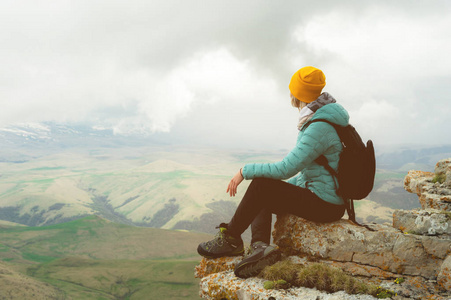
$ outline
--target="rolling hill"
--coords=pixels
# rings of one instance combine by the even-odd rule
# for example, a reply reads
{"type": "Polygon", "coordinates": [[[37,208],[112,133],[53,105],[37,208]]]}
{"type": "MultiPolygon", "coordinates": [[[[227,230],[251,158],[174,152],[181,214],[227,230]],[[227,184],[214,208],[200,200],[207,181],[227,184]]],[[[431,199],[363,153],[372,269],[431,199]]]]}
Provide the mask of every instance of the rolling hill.
{"type": "Polygon", "coordinates": [[[212,237],[208,235],[160,229],[138,227],[114,223],[96,216],[91,216],[77,220],[60,224],[40,227],[0,226],[0,272],[4,275],[0,277],[0,298],[4,295],[15,295],[15,299],[21,298],[26,299],[198,299],[198,282],[193,276],[193,267],[201,260],[196,252],[197,244],[212,237]]]}
{"type": "MultiPolygon", "coordinates": [[[[240,185],[237,197],[231,198],[225,193],[227,184],[235,172],[247,162],[273,162],[281,159],[289,150],[266,152],[222,150],[198,147],[168,146],[157,136],[147,137],[132,137],[116,136],[110,131],[77,126],[54,124],[24,124],[19,126],[0,129],[0,220],[18,223],[30,226],[40,226],[62,223],[94,214],[118,223],[159,228],[192,230],[213,233],[218,222],[226,221],[231,217],[249,182],[245,181],[240,185]]],[[[368,221],[385,222],[387,213],[385,209],[410,208],[419,207],[416,196],[405,192],[401,185],[407,169],[427,165],[432,169],[437,158],[451,156],[451,146],[421,147],[386,148],[376,153],[378,166],[375,188],[368,198],[373,203],[358,205],[356,215],[366,222],[365,210],[370,211],[378,205],[382,208],[379,217],[368,214],[368,221]]]]}

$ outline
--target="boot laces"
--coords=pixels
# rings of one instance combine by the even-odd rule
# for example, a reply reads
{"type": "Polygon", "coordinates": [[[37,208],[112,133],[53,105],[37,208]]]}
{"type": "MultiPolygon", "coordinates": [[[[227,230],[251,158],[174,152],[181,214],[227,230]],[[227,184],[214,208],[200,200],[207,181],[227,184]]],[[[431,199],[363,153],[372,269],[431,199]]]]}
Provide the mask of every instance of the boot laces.
{"type": "Polygon", "coordinates": [[[215,236],[215,238],[207,242],[208,246],[212,246],[216,245],[220,247],[221,247],[224,245],[225,239],[225,230],[221,229],[223,228],[221,227],[217,226],[219,227],[215,227],[220,229],[218,233],[215,236]]]}
{"type": "Polygon", "coordinates": [[[249,246],[246,250],[246,252],[245,256],[249,256],[253,254],[258,248],[262,248],[264,249],[268,247],[269,246],[265,243],[259,243],[257,242],[250,245],[249,246]]]}

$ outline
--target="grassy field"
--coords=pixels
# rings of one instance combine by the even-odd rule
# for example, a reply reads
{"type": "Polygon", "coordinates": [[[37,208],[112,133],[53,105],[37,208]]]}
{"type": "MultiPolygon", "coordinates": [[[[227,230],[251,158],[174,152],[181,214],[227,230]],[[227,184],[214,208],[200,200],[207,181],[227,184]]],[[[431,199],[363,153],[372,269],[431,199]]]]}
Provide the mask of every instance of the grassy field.
{"type": "MultiPolygon", "coordinates": [[[[278,161],[284,156],[280,153],[267,153],[214,151],[198,149],[194,151],[180,150],[159,152],[154,149],[142,148],[128,149],[98,149],[94,151],[76,151],[72,149],[62,153],[44,156],[20,163],[0,162],[2,171],[0,183],[0,219],[32,226],[40,226],[66,222],[84,216],[95,214],[114,222],[169,229],[194,229],[204,232],[209,232],[217,225],[218,221],[227,221],[232,215],[223,216],[211,208],[219,203],[229,202],[228,206],[236,208],[250,181],[244,181],[240,186],[236,197],[230,197],[225,191],[231,177],[244,163],[278,161]]],[[[402,181],[407,172],[399,171],[377,170],[374,188],[368,199],[380,205],[382,209],[374,210],[375,205],[357,205],[357,209],[364,210],[357,215],[365,219],[365,213],[372,221],[383,222],[391,217],[388,209],[411,209],[419,206],[417,197],[404,191],[402,181]],[[377,216],[373,217],[375,211],[377,216]]]]}
{"type": "Polygon", "coordinates": [[[96,216],[91,216],[82,219],[52,226],[34,227],[24,227],[5,225],[0,225],[0,270],[4,276],[0,277],[0,298],[7,294],[18,295],[15,299],[31,297],[38,294],[47,295],[42,299],[198,299],[198,280],[194,278],[194,267],[200,259],[196,252],[197,243],[210,239],[210,235],[150,228],[137,227],[113,223],[96,216]]]}
{"type": "Polygon", "coordinates": [[[97,260],[74,257],[69,257],[27,268],[27,272],[29,276],[50,284],[63,292],[65,298],[70,299],[199,299],[199,293],[198,280],[193,277],[193,269],[198,262],[194,261],[174,260],[97,260]]]}
{"type": "Polygon", "coordinates": [[[177,209],[161,226],[151,226],[170,229],[179,221],[195,219],[210,211],[205,205],[215,200],[229,200],[238,202],[239,197],[243,195],[248,182],[241,184],[237,197],[231,199],[225,192],[229,180],[245,162],[227,152],[220,153],[211,151],[187,152],[167,152],[161,153],[154,150],[145,149],[104,149],[98,152],[78,152],[72,149],[67,152],[45,156],[20,163],[0,162],[1,173],[0,188],[0,219],[32,226],[39,226],[65,222],[81,216],[96,214],[116,222],[142,224],[150,224],[159,212],[165,208],[169,201],[175,198],[177,209]]]}

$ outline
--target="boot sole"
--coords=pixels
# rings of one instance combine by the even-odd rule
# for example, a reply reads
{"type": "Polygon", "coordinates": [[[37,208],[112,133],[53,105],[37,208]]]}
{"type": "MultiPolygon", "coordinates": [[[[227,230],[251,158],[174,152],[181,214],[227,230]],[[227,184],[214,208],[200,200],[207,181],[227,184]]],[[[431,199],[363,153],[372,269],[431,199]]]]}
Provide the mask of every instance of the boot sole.
{"type": "Polygon", "coordinates": [[[238,264],[234,272],[236,276],[242,278],[246,278],[253,277],[259,274],[265,267],[273,264],[280,260],[281,254],[278,248],[275,249],[262,258],[253,261],[249,261],[242,264],[238,264]]]}

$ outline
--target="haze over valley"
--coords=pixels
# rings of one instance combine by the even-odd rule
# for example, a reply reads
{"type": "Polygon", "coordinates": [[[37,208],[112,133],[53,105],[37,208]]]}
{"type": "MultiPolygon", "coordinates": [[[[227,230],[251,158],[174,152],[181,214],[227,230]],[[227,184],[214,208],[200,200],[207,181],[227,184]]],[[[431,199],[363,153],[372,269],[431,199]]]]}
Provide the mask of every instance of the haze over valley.
{"type": "MultiPolygon", "coordinates": [[[[219,219],[226,221],[230,218],[250,182],[245,180],[238,190],[238,195],[232,198],[225,192],[229,179],[247,162],[272,162],[282,159],[289,149],[264,152],[207,148],[182,145],[171,146],[142,137],[117,137],[112,132],[52,124],[33,125],[0,130],[2,137],[2,165],[0,181],[0,220],[31,226],[38,226],[56,224],[89,215],[97,215],[112,221],[132,225],[169,229],[185,229],[213,233],[219,219]]],[[[362,212],[357,211],[357,216],[365,221],[367,206],[381,213],[369,221],[383,222],[389,218],[390,209],[403,208],[410,209],[418,206],[414,196],[404,191],[402,181],[407,169],[431,170],[438,157],[448,157],[451,153],[451,146],[401,149],[382,152],[376,150],[378,166],[375,186],[367,201],[359,202],[362,212]]]]}

